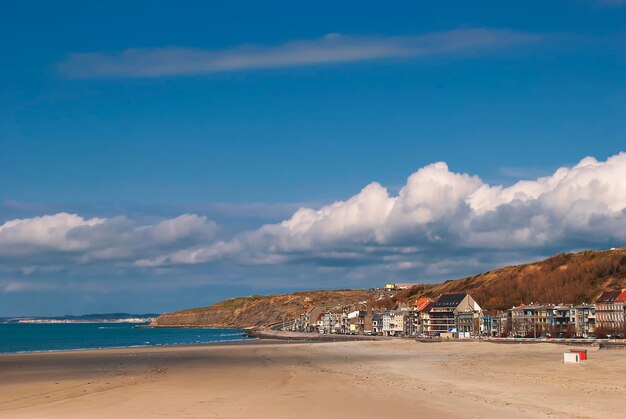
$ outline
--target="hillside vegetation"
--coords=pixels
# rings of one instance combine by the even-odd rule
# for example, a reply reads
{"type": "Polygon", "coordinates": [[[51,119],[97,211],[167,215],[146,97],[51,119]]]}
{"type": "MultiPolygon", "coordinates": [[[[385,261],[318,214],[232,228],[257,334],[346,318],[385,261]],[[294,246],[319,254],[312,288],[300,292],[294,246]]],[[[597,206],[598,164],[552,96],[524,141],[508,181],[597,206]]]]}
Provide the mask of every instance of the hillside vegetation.
{"type": "Polygon", "coordinates": [[[387,295],[379,292],[362,290],[312,291],[280,295],[240,297],[223,301],[208,307],[184,310],[159,316],[153,324],[157,326],[190,326],[241,327],[262,326],[294,318],[313,305],[337,310],[344,306],[364,302],[369,306],[380,309],[393,307],[399,303],[409,303],[422,296],[436,297],[445,293],[470,293],[484,309],[504,309],[524,303],[591,303],[606,289],[617,289],[626,288],[626,248],[609,251],[587,251],[569,254],[559,254],[548,259],[528,264],[507,267],[460,279],[446,281],[440,284],[426,284],[387,295]]]}
{"type": "Polygon", "coordinates": [[[587,251],[569,254],[559,254],[543,261],[522,265],[507,267],[477,275],[436,285],[426,290],[425,295],[436,296],[444,293],[465,292],[469,293],[486,309],[504,309],[524,303],[562,303],[567,304],[592,303],[606,289],[620,289],[626,287],[626,248],[609,251],[587,251]]]}

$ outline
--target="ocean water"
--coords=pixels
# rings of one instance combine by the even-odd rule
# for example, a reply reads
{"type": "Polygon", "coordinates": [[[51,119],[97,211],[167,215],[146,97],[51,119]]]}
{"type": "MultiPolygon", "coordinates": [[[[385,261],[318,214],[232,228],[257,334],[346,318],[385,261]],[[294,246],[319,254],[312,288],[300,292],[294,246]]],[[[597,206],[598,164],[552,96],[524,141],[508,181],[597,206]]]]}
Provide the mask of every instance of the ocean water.
{"type": "Polygon", "coordinates": [[[62,324],[0,324],[0,353],[11,353],[87,349],[171,345],[235,341],[248,340],[242,329],[211,328],[134,328],[136,324],[128,323],[66,323],[62,324]]]}

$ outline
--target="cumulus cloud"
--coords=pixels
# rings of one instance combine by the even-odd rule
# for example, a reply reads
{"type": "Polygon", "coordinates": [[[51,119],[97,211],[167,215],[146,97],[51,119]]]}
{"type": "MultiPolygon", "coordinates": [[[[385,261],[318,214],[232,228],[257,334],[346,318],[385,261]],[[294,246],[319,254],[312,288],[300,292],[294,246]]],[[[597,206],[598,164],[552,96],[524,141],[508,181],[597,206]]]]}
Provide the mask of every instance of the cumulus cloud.
{"type": "Polygon", "coordinates": [[[58,64],[59,71],[65,76],[75,78],[111,77],[154,77],[223,72],[350,62],[396,58],[421,57],[439,54],[446,54],[485,50],[531,42],[540,39],[539,35],[506,30],[475,28],[464,29],[410,36],[357,36],[330,34],[318,39],[292,41],[278,46],[263,46],[247,45],[221,50],[208,50],[174,47],[144,49],[134,48],[113,52],[74,53],[58,64]]]}
{"type": "Polygon", "coordinates": [[[71,237],[70,232],[83,228],[92,228],[106,221],[99,218],[85,219],[75,214],[60,213],[53,215],[49,215],[27,219],[17,219],[8,221],[0,226],[0,254],[17,254],[34,252],[38,249],[48,249],[64,251],[78,250],[89,246],[86,242],[71,237]]]}
{"type": "Polygon", "coordinates": [[[4,293],[44,289],[42,278],[48,275],[66,276],[78,269],[99,276],[123,269],[122,279],[132,275],[154,278],[165,271],[175,270],[181,281],[193,273],[210,271],[222,277],[251,278],[273,278],[277,281],[307,280],[319,274],[331,281],[341,278],[347,282],[389,276],[440,278],[472,273],[565,250],[622,246],[626,244],[626,153],[619,153],[602,162],[588,156],[574,166],[559,168],[550,175],[517,182],[511,186],[491,185],[474,175],[454,172],[443,161],[427,165],[409,176],[404,186],[395,195],[379,183],[373,182],[351,197],[316,208],[302,207],[282,221],[228,236],[206,217],[190,214],[150,223],[140,223],[128,217],[91,218],[65,213],[5,221],[0,227],[0,278],[10,275],[11,279],[0,286],[4,293]]]}
{"type": "Polygon", "coordinates": [[[330,264],[342,261],[347,264],[385,263],[389,255],[401,255],[389,264],[405,270],[424,257],[431,257],[433,262],[458,254],[486,251],[495,252],[526,251],[530,249],[590,247],[612,243],[623,244],[626,240],[626,153],[620,153],[602,162],[588,156],[574,166],[560,168],[551,175],[531,180],[523,180],[511,186],[489,185],[476,176],[452,172],[444,162],[434,163],[418,170],[408,178],[405,186],[394,196],[379,183],[371,183],[354,196],[319,208],[301,208],[289,218],[278,224],[269,224],[228,241],[185,249],[150,260],[139,261],[142,266],[206,263],[227,258],[236,259],[242,263],[308,263],[330,264]]]}
{"type": "MultiPolygon", "coordinates": [[[[68,256],[82,263],[97,260],[130,258],[140,256],[145,253],[152,254],[158,251],[166,251],[177,246],[191,245],[198,242],[205,242],[214,235],[216,228],[215,223],[202,216],[188,214],[149,225],[139,225],[134,221],[125,217],[103,218],[93,218],[87,219],[75,214],[60,213],[31,218],[9,220],[0,225],[0,258],[13,258],[20,257],[32,261],[41,256],[49,256],[52,260],[68,256]]],[[[32,266],[24,266],[21,271],[30,273],[38,269],[32,266]]]]}

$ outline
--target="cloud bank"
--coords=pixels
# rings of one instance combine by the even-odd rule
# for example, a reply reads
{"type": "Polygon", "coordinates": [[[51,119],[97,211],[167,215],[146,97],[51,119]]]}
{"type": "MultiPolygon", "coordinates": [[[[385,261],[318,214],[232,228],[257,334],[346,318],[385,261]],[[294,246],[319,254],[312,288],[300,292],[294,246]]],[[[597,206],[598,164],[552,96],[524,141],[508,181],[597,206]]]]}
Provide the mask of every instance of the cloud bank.
{"type": "Polygon", "coordinates": [[[257,230],[243,234],[231,240],[179,251],[153,259],[137,261],[140,266],[154,266],[185,263],[206,263],[225,258],[234,258],[243,263],[336,263],[340,260],[367,263],[383,263],[387,260],[399,260],[398,266],[412,266],[405,263],[420,259],[420,255],[438,253],[439,259],[459,253],[517,251],[547,248],[570,248],[591,247],[611,243],[626,244],[626,153],[620,153],[601,163],[589,156],[570,168],[561,168],[551,175],[533,180],[523,180],[509,187],[489,185],[476,176],[452,172],[444,162],[431,164],[413,173],[396,196],[392,196],[385,187],[375,182],[368,185],[357,194],[344,201],[339,201],[318,209],[301,208],[290,218],[280,223],[263,226],[257,230]]]}
{"type": "Polygon", "coordinates": [[[137,225],[134,221],[124,217],[85,219],[76,214],[58,213],[53,215],[7,221],[0,226],[0,260],[44,260],[56,263],[69,258],[74,262],[87,263],[99,260],[127,260],[139,255],[166,251],[173,247],[186,246],[206,241],[212,238],[216,230],[216,224],[202,216],[187,214],[150,225],[137,225]]]}
{"type": "Polygon", "coordinates": [[[539,35],[506,30],[475,28],[432,33],[412,36],[357,36],[330,34],[318,39],[293,41],[277,46],[242,45],[234,48],[219,50],[210,50],[176,47],[154,48],[132,48],[114,52],[72,53],[57,65],[60,73],[66,77],[75,78],[155,77],[211,73],[326,64],[397,58],[414,58],[445,54],[456,54],[494,49],[540,40],[539,35]]]}
{"type": "Polygon", "coordinates": [[[383,272],[427,280],[424,276],[439,276],[460,272],[468,274],[496,264],[505,264],[547,252],[626,245],[626,153],[619,153],[602,162],[588,156],[572,167],[562,167],[549,176],[520,181],[510,186],[490,185],[476,176],[454,172],[443,162],[433,163],[412,173],[397,194],[392,194],[381,184],[373,182],[351,197],[317,208],[302,207],[285,220],[227,237],[222,234],[214,222],[203,216],[190,214],[146,224],[124,217],[87,219],[75,214],[60,213],[31,218],[8,220],[0,225],[0,258],[5,274],[12,277],[5,290],[14,292],[35,288],[15,278],[42,272],[96,264],[105,271],[117,266],[142,272],[222,265],[243,275],[254,276],[262,269],[271,268],[275,274],[303,270],[313,276],[322,272],[367,280],[383,272]]]}

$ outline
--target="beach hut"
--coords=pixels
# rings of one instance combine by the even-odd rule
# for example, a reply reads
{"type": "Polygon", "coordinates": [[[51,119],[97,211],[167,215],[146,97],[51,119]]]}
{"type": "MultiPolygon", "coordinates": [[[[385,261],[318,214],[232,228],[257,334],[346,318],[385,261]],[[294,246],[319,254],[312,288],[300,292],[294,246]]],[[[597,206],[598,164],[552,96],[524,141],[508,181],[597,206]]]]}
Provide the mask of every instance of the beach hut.
{"type": "Polygon", "coordinates": [[[580,361],[584,361],[588,359],[587,354],[587,350],[577,349],[571,349],[570,352],[573,353],[578,353],[580,361]]]}
{"type": "Polygon", "coordinates": [[[565,352],[564,355],[564,363],[580,363],[580,356],[578,353],[572,352],[565,352]]]}

